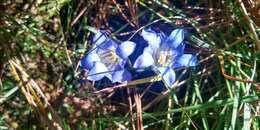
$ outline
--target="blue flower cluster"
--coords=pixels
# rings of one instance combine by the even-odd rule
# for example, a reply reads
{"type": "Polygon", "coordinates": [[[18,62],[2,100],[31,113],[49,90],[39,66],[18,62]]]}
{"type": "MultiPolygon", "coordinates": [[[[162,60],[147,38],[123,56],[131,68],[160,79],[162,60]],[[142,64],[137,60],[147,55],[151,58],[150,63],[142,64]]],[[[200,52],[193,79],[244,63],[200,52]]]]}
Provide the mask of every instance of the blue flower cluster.
{"type": "MultiPolygon", "coordinates": [[[[184,54],[185,43],[184,42],[184,29],[174,29],[168,37],[162,32],[156,32],[149,28],[142,30],[141,35],[148,45],[145,49],[144,47],[143,53],[135,60],[133,67],[137,69],[142,68],[151,67],[157,74],[161,76],[165,84],[169,87],[171,87],[175,81],[176,77],[174,70],[175,68],[197,66],[197,59],[195,55],[189,54],[184,54]]],[[[100,80],[104,77],[107,77],[110,81],[119,83],[131,81],[132,77],[130,72],[127,70],[125,68],[128,58],[134,51],[136,47],[136,43],[130,41],[126,41],[120,44],[111,39],[107,36],[106,32],[99,30],[95,35],[93,39],[94,44],[92,49],[81,59],[80,64],[81,68],[88,70],[88,74],[87,79],[92,81],[96,81],[100,80]]]]}

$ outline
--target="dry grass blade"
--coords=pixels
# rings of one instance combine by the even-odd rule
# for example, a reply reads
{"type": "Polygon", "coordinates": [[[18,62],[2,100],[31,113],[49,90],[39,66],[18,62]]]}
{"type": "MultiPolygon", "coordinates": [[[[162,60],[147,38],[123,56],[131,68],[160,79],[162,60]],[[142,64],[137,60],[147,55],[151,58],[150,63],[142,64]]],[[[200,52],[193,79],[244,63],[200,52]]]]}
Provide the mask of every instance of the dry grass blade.
{"type": "Polygon", "coordinates": [[[232,80],[248,83],[252,83],[258,85],[259,83],[258,82],[246,79],[241,79],[231,76],[227,74],[226,73],[224,67],[224,60],[223,56],[219,55],[218,57],[220,62],[221,68],[221,72],[224,77],[230,80],[232,80]]]}
{"type": "Polygon", "coordinates": [[[19,64],[18,60],[14,59],[13,60],[9,60],[10,68],[12,74],[19,84],[20,87],[22,92],[26,98],[28,102],[37,113],[39,116],[40,120],[43,125],[43,128],[47,127],[53,130],[62,130],[63,128],[62,121],[54,110],[49,103],[41,90],[35,81],[30,78],[30,77],[23,69],[19,64]],[[52,118],[51,120],[48,116],[49,113],[51,113],[52,118]],[[45,109],[44,105],[48,106],[45,109]]]}
{"type": "Polygon", "coordinates": [[[131,126],[133,130],[135,130],[135,126],[133,112],[133,105],[131,97],[131,91],[132,93],[131,89],[132,90],[131,88],[127,88],[127,94],[129,105],[129,111],[131,119],[130,122],[131,120],[131,126]]]}
{"type": "Polygon", "coordinates": [[[110,93],[114,91],[116,89],[122,88],[126,88],[127,86],[127,88],[133,86],[131,87],[136,87],[135,85],[143,84],[153,82],[161,81],[162,79],[160,75],[156,75],[158,76],[152,76],[145,78],[132,81],[127,83],[123,83],[118,85],[116,85],[112,87],[108,87],[95,92],[94,92],[95,94],[106,93],[110,93]]]}
{"type": "Polygon", "coordinates": [[[136,109],[137,113],[136,111],[137,117],[137,130],[143,130],[143,126],[142,122],[143,124],[142,119],[142,111],[141,98],[140,94],[138,92],[134,92],[134,97],[136,105],[136,109]]]}
{"type": "Polygon", "coordinates": [[[122,16],[132,27],[136,27],[136,26],[133,22],[132,23],[129,19],[120,7],[115,0],[112,0],[112,2],[113,2],[120,13],[121,16],[122,14],[122,16]]]}

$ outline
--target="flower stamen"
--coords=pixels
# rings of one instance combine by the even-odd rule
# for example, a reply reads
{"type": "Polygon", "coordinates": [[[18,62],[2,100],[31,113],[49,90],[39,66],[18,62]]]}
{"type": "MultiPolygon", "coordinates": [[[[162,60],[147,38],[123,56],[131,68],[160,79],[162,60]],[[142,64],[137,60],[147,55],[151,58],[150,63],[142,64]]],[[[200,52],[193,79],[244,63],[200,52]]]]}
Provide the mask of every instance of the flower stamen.
{"type": "Polygon", "coordinates": [[[163,67],[167,66],[171,66],[174,62],[174,60],[177,54],[173,50],[169,49],[165,50],[158,50],[157,54],[156,52],[157,65],[163,67]]]}
{"type": "Polygon", "coordinates": [[[102,62],[106,65],[109,70],[113,70],[115,66],[115,65],[119,63],[120,59],[117,55],[115,49],[113,49],[111,50],[105,51],[101,53],[100,53],[99,57],[100,55],[101,62],[102,62]]]}

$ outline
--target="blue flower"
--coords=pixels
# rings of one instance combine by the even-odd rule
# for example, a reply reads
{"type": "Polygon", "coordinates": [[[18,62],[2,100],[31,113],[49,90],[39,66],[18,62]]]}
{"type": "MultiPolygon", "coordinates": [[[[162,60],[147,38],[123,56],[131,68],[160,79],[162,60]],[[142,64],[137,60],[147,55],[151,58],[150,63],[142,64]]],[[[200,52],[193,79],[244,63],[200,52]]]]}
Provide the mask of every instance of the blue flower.
{"type": "Polygon", "coordinates": [[[147,67],[152,66],[153,70],[162,76],[163,81],[165,82],[167,86],[171,87],[175,81],[176,77],[174,70],[175,68],[182,67],[187,67],[194,66],[197,64],[197,60],[195,56],[191,54],[184,54],[185,43],[184,42],[184,33],[183,29],[175,29],[175,30],[171,32],[170,36],[166,37],[164,33],[160,32],[158,33],[150,29],[147,29],[142,31],[141,36],[148,42],[148,46],[144,49],[143,54],[138,57],[135,62],[133,67],[136,68],[143,68],[147,67]]]}
{"type": "Polygon", "coordinates": [[[80,64],[80,68],[88,70],[88,74],[87,79],[92,81],[96,81],[100,80],[104,77],[106,77],[114,83],[115,82],[123,82],[131,80],[131,76],[130,72],[125,69],[124,68],[125,65],[127,61],[128,56],[132,54],[134,50],[136,45],[134,42],[128,41],[124,42],[119,45],[114,41],[109,38],[108,37],[106,33],[102,31],[98,31],[95,35],[93,39],[94,45],[93,43],[93,48],[81,59],[80,64]]]}

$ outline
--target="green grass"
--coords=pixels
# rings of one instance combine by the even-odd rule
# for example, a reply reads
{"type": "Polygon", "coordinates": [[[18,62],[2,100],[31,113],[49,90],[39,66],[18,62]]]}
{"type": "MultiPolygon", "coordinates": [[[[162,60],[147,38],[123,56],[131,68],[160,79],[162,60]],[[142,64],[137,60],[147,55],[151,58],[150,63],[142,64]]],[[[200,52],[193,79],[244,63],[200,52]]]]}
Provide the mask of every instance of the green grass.
{"type": "MultiPolygon", "coordinates": [[[[132,1],[128,6],[118,2],[126,18],[126,20],[113,1],[107,2],[89,2],[77,0],[73,1],[67,0],[59,1],[51,0],[39,2],[26,2],[6,0],[0,2],[0,93],[0,129],[53,129],[59,128],[68,130],[79,129],[123,129],[137,127],[136,123],[139,118],[136,114],[137,108],[141,104],[130,105],[133,111],[129,110],[128,99],[124,102],[116,102],[104,97],[94,94],[94,87],[92,83],[88,82],[84,84],[79,83],[82,76],[78,67],[79,60],[91,46],[91,36],[96,29],[101,28],[111,31],[111,37],[119,41],[118,36],[128,32],[130,36],[139,35],[138,31],[146,27],[164,24],[171,28],[182,27],[186,29],[187,33],[185,37],[189,44],[197,49],[200,64],[196,67],[179,71],[187,75],[184,83],[190,91],[186,91],[182,99],[177,99],[176,94],[180,85],[176,85],[174,89],[162,94],[149,103],[142,98],[142,127],[146,129],[208,129],[260,129],[259,108],[260,91],[259,84],[260,43],[259,38],[260,34],[259,12],[259,2],[252,3],[248,0],[237,1],[225,0],[223,2],[211,0],[212,1],[199,0],[189,7],[187,3],[194,3],[194,1],[177,1],[165,3],[159,0],[141,0],[137,2],[132,1]],[[13,61],[17,64],[16,68],[12,69],[13,61]],[[36,95],[30,90],[30,86],[35,91],[36,95]],[[247,83],[248,79],[255,83],[247,83]],[[224,76],[222,69],[228,76],[224,76]],[[183,7],[177,6],[179,2],[183,7]],[[40,99],[41,104],[35,100],[40,99]],[[40,96],[41,91],[45,96],[40,96]],[[28,100],[29,96],[33,101],[28,100]],[[53,125],[54,121],[58,126],[53,125]],[[37,90],[37,85],[41,90],[37,90]]],[[[139,87],[134,87],[130,91],[142,92],[139,87]]],[[[101,83],[107,87],[113,84],[101,83]]],[[[153,83],[146,83],[147,87],[153,83]]],[[[136,103],[133,96],[132,103],[136,103]]]]}

